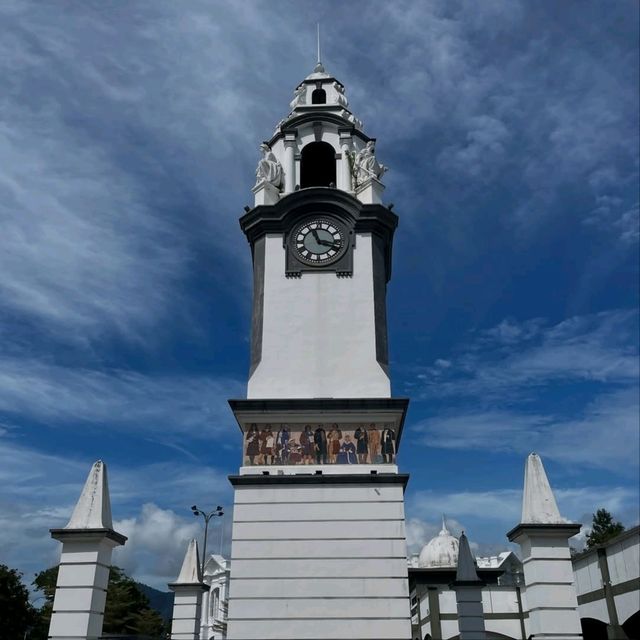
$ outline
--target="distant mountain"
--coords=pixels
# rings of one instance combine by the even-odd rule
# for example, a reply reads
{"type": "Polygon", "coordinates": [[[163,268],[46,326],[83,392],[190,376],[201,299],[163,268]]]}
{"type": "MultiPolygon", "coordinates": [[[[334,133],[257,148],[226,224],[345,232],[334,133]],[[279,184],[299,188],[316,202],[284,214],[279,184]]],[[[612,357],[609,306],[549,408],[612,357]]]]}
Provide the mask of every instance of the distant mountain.
{"type": "Polygon", "coordinates": [[[136,584],[148,599],[150,603],[150,607],[158,611],[165,621],[170,622],[172,617],[174,594],[171,592],[164,592],[151,587],[145,584],[137,582],[136,584]]]}

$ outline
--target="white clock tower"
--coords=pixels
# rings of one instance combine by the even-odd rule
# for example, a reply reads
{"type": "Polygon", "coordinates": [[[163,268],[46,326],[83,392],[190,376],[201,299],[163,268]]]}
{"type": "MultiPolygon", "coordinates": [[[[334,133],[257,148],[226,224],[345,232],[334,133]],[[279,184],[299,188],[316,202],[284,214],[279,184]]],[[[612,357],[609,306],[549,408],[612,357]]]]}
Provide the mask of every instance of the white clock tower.
{"type": "Polygon", "coordinates": [[[271,139],[263,144],[254,190],[255,204],[239,221],[252,249],[254,277],[251,360],[247,399],[230,401],[243,436],[243,460],[238,474],[230,477],[235,493],[228,628],[229,639],[327,640],[408,639],[411,634],[408,592],[403,492],[409,476],[398,473],[396,461],[408,399],[391,397],[387,350],[386,287],[390,278],[392,241],[399,218],[381,203],[383,166],[376,160],[375,143],[349,108],[343,85],[318,64],[296,89],[289,115],[279,123],[271,139]]]}

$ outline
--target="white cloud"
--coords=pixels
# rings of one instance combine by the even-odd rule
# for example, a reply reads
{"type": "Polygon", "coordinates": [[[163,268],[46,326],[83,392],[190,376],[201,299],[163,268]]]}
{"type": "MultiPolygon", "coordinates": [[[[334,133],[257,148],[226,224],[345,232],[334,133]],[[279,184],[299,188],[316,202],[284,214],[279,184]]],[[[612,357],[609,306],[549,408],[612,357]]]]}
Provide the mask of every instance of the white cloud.
{"type": "MultiPolygon", "coordinates": [[[[166,592],[168,582],[173,582],[177,577],[189,542],[193,537],[197,540],[201,558],[203,551],[203,534],[204,526],[203,519],[179,515],[172,510],[159,508],[155,503],[146,503],[135,516],[114,523],[115,529],[128,537],[126,544],[116,549],[113,558],[113,563],[124,569],[127,574],[135,576],[137,580],[166,592]]],[[[221,540],[223,554],[228,558],[232,515],[231,509],[227,511],[221,520],[215,519],[210,523],[206,554],[219,553],[221,540]],[[221,527],[225,528],[221,537],[221,527]]]]}
{"type": "Polygon", "coordinates": [[[171,510],[163,509],[152,503],[145,503],[137,516],[114,522],[114,528],[128,537],[126,544],[115,551],[113,558],[113,563],[124,569],[128,575],[135,575],[138,580],[165,590],[167,583],[177,578],[188,542],[191,538],[201,539],[202,531],[201,521],[179,516],[171,510]]]}

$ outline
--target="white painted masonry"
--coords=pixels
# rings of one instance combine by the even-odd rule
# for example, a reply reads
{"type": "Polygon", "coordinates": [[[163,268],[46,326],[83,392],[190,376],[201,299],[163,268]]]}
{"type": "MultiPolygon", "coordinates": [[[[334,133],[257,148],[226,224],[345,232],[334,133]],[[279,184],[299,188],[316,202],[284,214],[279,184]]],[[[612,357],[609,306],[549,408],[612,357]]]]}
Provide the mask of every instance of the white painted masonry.
{"type": "Polygon", "coordinates": [[[75,639],[94,640],[102,636],[102,630],[112,552],[114,547],[124,544],[127,538],[113,530],[106,465],[98,460],[92,467],[70,520],[64,529],[51,529],[51,536],[62,543],[62,548],[51,620],[48,637],[56,640],[68,640],[75,639]]]}
{"type": "Polygon", "coordinates": [[[370,233],[359,233],[353,255],[353,277],[339,279],[331,272],[305,273],[302,278],[285,278],[285,251],[281,234],[266,235],[264,286],[264,306],[262,344],[262,360],[249,380],[247,395],[248,399],[330,397],[337,398],[390,397],[390,379],[376,360],[372,246],[370,233]]]}
{"type": "Polygon", "coordinates": [[[410,638],[410,629],[403,494],[402,484],[381,484],[364,478],[358,485],[305,485],[287,484],[264,487],[236,486],[232,551],[232,578],[229,602],[229,639],[257,638],[286,640],[410,638]]]}

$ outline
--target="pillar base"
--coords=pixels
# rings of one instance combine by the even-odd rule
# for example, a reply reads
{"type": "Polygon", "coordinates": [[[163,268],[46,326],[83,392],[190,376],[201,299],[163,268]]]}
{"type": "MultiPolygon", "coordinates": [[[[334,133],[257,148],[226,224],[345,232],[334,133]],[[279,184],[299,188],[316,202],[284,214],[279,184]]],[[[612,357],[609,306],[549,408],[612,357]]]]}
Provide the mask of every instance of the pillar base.
{"type": "Polygon", "coordinates": [[[382,194],[385,188],[383,184],[378,179],[371,177],[357,187],[355,193],[356,198],[364,204],[382,204],[382,194]]]}
{"type": "Polygon", "coordinates": [[[279,189],[269,182],[263,181],[254,186],[252,189],[255,197],[255,206],[264,205],[274,205],[279,201],[280,195],[279,189]]]}

